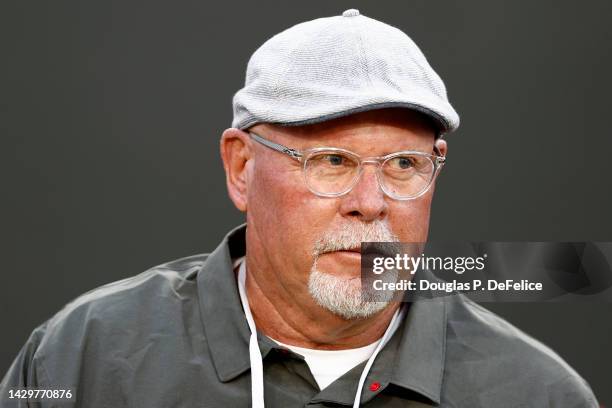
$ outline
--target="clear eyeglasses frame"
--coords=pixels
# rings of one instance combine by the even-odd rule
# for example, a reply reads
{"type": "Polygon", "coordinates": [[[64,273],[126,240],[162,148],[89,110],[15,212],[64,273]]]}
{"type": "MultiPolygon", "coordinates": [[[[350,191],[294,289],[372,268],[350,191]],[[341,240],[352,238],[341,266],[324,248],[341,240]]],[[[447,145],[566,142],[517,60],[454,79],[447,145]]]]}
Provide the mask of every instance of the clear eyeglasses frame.
{"type": "Polygon", "coordinates": [[[363,171],[363,165],[367,163],[375,164],[378,168],[376,173],[379,186],[386,195],[397,200],[411,200],[420,197],[430,189],[437,175],[445,163],[446,159],[434,145],[434,154],[417,151],[401,151],[378,157],[362,157],[351,151],[339,148],[329,147],[321,147],[308,149],[300,151],[266,139],[250,131],[249,136],[257,142],[269,148],[284,154],[301,163],[305,183],[308,189],[316,195],[323,197],[337,197],[347,194],[357,183],[363,171]]]}

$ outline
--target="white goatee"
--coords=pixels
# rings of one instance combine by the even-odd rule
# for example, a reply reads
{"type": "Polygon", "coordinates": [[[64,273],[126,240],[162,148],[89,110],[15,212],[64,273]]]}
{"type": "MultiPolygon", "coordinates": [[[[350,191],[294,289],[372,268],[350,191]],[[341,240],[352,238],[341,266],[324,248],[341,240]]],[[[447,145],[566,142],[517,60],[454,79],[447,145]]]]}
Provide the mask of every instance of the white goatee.
{"type": "MultiPolygon", "coordinates": [[[[310,273],[308,285],[309,293],[320,306],[348,320],[353,319],[367,318],[382,310],[391,302],[392,294],[387,291],[377,291],[371,288],[366,288],[362,294],[361,278],[342,278],[318,269],[317,262],[319,256],[328,252],[353,249],[360,246],[362,242],[398,242],[400,238],[393,234],[386,223],[382,221],[374,221],[369,223],[355,222],[344,225],[340,228],[326,233],[316,241],[313,252],[314,262],[310,273]]],[[[384,281],[393,282],[397,281],[397,271],[390,271],[379,277],[384,281]]]]}

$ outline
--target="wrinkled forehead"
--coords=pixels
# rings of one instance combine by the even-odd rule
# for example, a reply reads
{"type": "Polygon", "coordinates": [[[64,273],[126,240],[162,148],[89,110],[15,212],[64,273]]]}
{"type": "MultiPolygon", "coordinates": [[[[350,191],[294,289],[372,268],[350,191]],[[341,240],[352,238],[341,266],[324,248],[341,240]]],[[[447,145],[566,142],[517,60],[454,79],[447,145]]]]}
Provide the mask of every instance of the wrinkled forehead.
{"type": "Polygon", "coordinates": [[[254,132],[260,132],[269,137],[274,137],[277,141],[297,145],[320,143],[335,145],[348,143],[352,145],[367,144],[383,144],[392,149],[395,144],[399,150],[414,145],[430,145],[438,135],[436,124],[431,118],[419,112],[407,109],[397,108],[388,108],[359,113],[314,124],[295,126],[268,124],[259,124],[248,129],[254,132]]]}

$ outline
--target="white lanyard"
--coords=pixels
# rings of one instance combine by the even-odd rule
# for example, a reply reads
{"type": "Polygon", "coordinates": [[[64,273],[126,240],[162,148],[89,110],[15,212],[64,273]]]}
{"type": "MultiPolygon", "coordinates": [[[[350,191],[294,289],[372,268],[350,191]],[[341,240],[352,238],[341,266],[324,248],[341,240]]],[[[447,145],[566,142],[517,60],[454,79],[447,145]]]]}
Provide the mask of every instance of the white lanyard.
{"type": "MultiPolygon", "coordinates": [[[[252,398],[252,408],[265,408],[264,401],[263,364],[261,354],[258,343],[256,327],[251,312],[246,294],[246,263],[244,259],[240,263],[238,275],[238,281],[239,293],[247,322],[250,330],[249,349],[251,372],[252,398]]],[[[370,357],[367,361],[360,378],[353,406],[353,408],[359,408],[360,404],[360,397],[368,373],[377,355],[397,329],[405,314],[405,307],[400,307],[396,311],[389,325],[380,342],[370,357]]]]}

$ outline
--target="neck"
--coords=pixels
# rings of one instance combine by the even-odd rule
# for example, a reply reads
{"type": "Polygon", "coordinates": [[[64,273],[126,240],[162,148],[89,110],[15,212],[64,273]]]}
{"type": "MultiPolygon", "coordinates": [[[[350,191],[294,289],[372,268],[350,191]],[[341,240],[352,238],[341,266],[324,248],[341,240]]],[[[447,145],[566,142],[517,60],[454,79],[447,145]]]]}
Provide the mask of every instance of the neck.
{"type": "Polygon", "coordinates": [[[337,350],[361,347],[375,342],[384,335],[395,312],[399,307],[399,302],[391,303],[383,310],[367,318],[347,320],[319,306],[311,299],[297,299],[293,297],[273,296],[258,282],[256,273],[246,273],[246,291],[250,308],[258,331],[283,343],[305,348],[325,350],[337,350]],[[306,300],[306,305],[300,304],[299,300],[306,300]]]}

